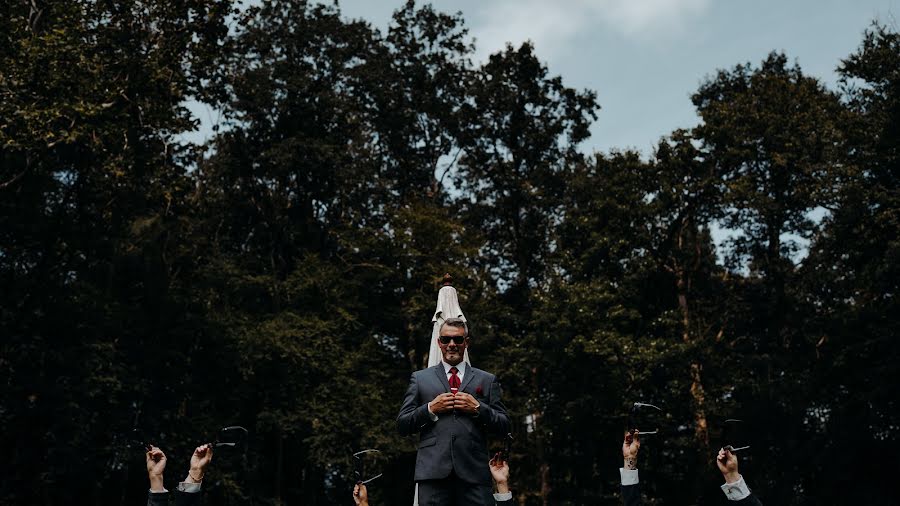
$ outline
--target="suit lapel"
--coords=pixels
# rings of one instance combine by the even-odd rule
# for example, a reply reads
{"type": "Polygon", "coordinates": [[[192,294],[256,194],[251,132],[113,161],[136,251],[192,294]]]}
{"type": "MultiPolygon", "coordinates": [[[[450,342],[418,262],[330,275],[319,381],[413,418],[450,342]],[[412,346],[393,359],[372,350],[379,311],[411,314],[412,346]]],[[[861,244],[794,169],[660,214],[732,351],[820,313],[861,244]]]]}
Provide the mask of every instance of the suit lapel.
{"type": "Polygon", "coordinates": [[[445,393],[450,393],[450,388],[449,383],[442,363],[439,363],[435,366],[433,366],[433,369],[438,378],[439,381],[443,387],[445,393]]]}
{"type": "Polygon", "coordinates": [[[473,367],[467,364],[466,363],[466,367],[463,381],[460,387],[460,391],[465,391],[467,386],[473,379],[475,375],[475,371],[473,367]]]}

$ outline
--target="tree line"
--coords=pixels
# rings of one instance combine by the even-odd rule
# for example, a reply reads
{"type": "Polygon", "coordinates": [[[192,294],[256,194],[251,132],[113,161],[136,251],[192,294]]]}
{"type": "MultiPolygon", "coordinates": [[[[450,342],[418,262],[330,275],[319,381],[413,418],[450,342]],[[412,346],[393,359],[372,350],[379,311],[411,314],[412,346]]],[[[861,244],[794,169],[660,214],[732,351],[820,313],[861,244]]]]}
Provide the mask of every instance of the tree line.
{"type": "Polygon", "coordinates": [[[389,456],[384,479],[369,486],[374,505],[410,502],[415,445],[397,434],[394,421],[409,373],[426,363],[437,282],[451,272],[472,330],[473,365],[499,374],[514,427],[511,486],[522,504],[618,504],[619,443],[630,403],[641,400],[664,408],[659,438],[645,440],[641,480],[650,504],[713,504],[721,500],[714,463],[726,418],[741,418],[752,448],[740,466],[755,492],[770,504],[894,504],[893,464],[882,456],[898,454],[900,359],[898,336],[900,261],[900,32],[877,22],[862,32],[860,45],[836,65],[840,80],[833,90],[779,52],[708,75],[691,98],[701,122],[663,137],[650,155],[626,150],[587,154],[582,145],[601,110],[595,92],[570,88],[536,56],[532,45],[508,46],[477,65],[463,17],[411,1],[399,7],[386,31],[341,15],[340,8],[298,0],[266,0],[242,7],[224,0],[8,2],[0,9],[0,444],[0,504],[135,504],[146,492],[142,451],[131,443],[134,429],[152,436],[174,462],[225,425],[242,425],[251,431],[247,452],[217,455],[203,489],[210,504],[347,504],[352,451],[377,447],[389,456]],[[192,100],[222,111],[211,140],[200,146],[181,137],[199,125],[185,105],[192,100]]]}

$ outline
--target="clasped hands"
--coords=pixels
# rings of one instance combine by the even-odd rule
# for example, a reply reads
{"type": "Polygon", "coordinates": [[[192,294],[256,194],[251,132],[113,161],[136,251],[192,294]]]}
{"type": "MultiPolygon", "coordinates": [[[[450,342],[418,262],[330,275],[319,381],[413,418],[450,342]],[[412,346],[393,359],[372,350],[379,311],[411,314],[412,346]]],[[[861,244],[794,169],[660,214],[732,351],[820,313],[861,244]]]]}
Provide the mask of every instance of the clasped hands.
{"type": "Polygon", "coordinates": [[[459,392],[455,394],[449,393],[444,393],[437,396],[428,405],[428,409],[435,415],[456,410],[467,414],[474,415],[478,412],[480,404],[472,395],[464,392],[459,392]]]}

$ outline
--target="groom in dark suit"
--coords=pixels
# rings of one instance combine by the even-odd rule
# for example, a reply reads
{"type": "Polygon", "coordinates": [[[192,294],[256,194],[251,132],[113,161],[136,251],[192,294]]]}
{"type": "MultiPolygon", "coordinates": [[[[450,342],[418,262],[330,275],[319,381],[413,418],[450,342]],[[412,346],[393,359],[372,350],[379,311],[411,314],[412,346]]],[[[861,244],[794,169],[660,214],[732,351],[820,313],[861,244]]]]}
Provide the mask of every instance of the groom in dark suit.
{"type": "Polygon", "coordinates": [[[415,472],[420,506],[469,505],[493,505],[492,480],[488,465],[487,432],[493,432],[504,435],[509,432],[509,419],[502,403],[500,386],[494,375],[472,367],[462,360],[469,342],[467,327],[464,320],[450,317],[441,326],[438,338],[443,360],[433,367],[413,373],[398,416],[398,427],[401,435],[420,434],[415,472]]]}

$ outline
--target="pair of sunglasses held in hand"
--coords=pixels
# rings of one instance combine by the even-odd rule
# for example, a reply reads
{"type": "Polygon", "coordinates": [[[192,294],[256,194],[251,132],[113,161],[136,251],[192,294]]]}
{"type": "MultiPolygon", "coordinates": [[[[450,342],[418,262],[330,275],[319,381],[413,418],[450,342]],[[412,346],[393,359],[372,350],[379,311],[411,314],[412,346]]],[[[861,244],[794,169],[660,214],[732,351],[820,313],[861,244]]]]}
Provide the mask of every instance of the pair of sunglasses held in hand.
{"type": "MultiPolygon", "coordinates": [[[[246,449],[247,436],[249,435],[248,430],[240,426],[231,426],[220,429],[211,442],[204,443],[215,449],[226,448],[246,449]]],[[[154,441],[148,437],[139,429],[132,430],[132,437],[131,441],[133,445],[142,448],[146,451],[150,450],[151,446],[155,446],[154,441]]]]}
{"type": "MultiPolygon", "coordinates": [[[[635,402],[631,405],[628,415],[627,432],[632,435],[636,434],[640,437],[652,435],[661,436],[659,427],[664,424],[665,412],[660,408],[652,404],[641,402],[635,402]]],[[[386,463],[386,456],[378,449],[365,449],[352,454],[353,476],[355,483],[368,484],[381,477],[386,463]]],[[[718,424],[714,431],[716,438],[722,441],[722,447],[734,453],[750,449],[744,434],[744,422],[739,419],[729,418],[718,424]]],[[[246,451],[249,432],[242,426],[229,426],[221,428],[209,444],[214,449],[228,448],[246,451]]],[[[138,429],[133,429],[131,444],[148,451],[154,442],[138,429]]],[[[508,460],[511,451],[512,437],[510,433],[505,439],[504,449],[501,453],[503,460],[508,460]]],[[[457,344],[462,344],[463,336],[441,336],[441,340],[447,344],[452,340],[457,344]]]]}
{"type": "MultiPolygon", "coordinates": [[[[641,402],[634,402],[629,411],[627,432],[632,435],[637,434],[641,436],[660,434],[661,419],[666,416],[662,409],[652,404],[641,402]]],[[[729,418],[714,424],[713,436],[722,442],[721,447],[733,453],[746,450],[750,448],[745,435],[745,425],[743,420],[733,418],[729,418]]]]}

